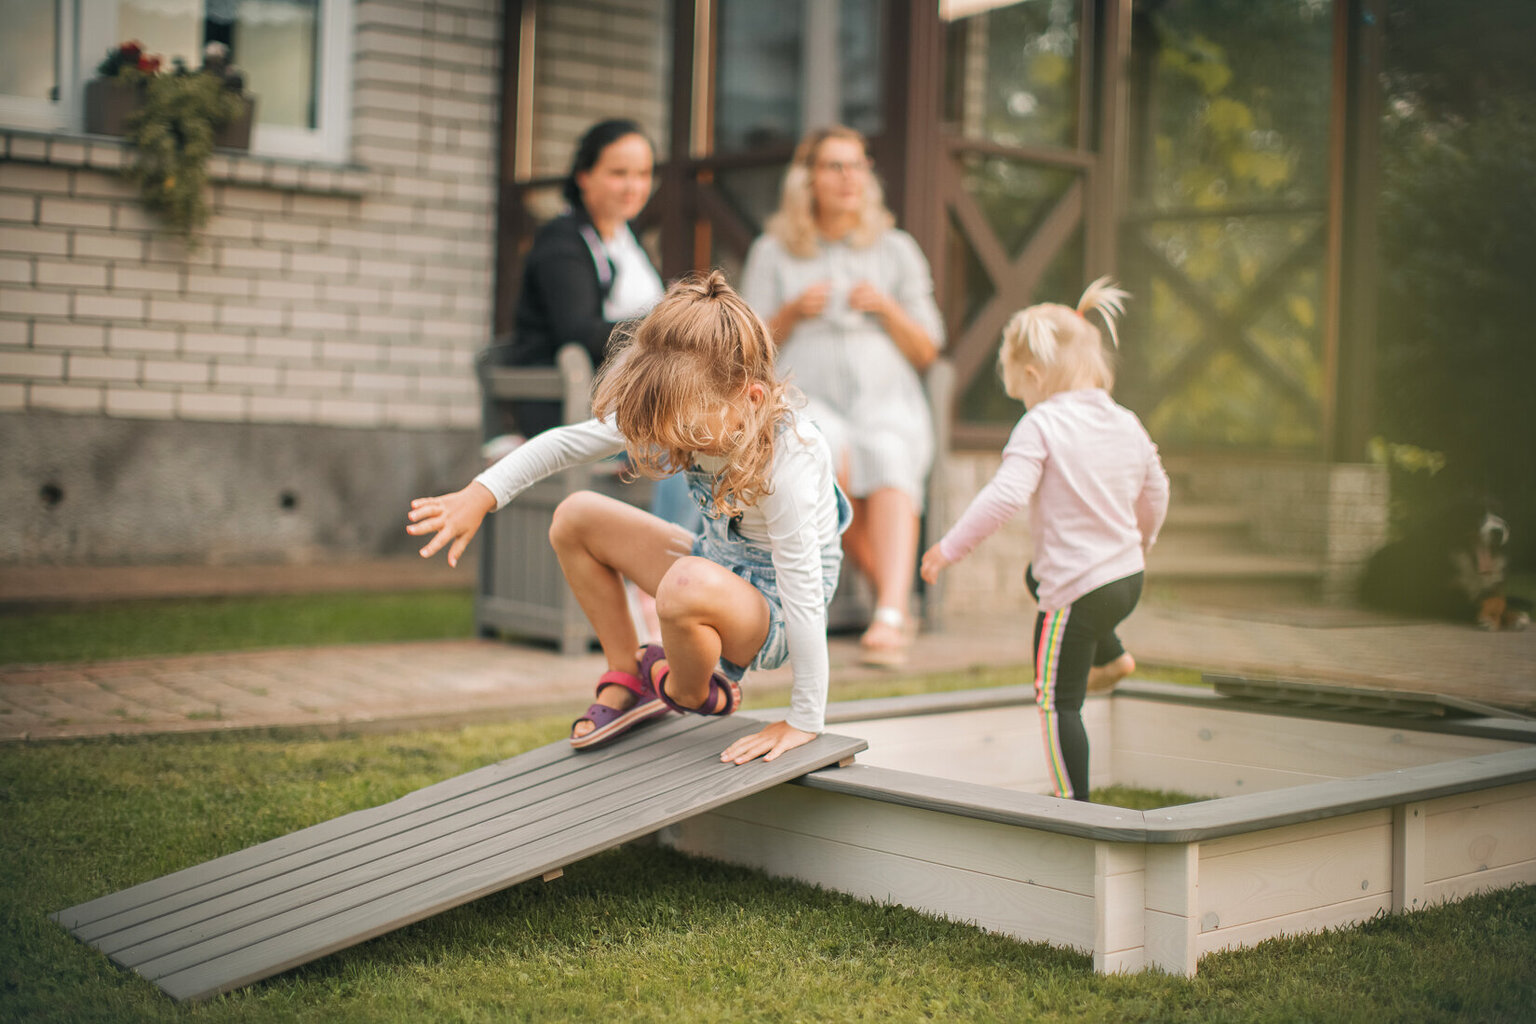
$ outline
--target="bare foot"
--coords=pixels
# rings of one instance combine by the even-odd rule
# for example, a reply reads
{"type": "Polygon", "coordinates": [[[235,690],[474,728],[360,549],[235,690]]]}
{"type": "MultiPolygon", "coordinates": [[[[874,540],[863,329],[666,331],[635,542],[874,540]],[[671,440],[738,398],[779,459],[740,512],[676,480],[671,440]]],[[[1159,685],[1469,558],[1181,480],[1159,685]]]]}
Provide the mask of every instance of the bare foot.
{"type": "MultiPolygon", "coordinates": [[[[638,697],[626,687],[615,684],[610,684],[601,687],[596,696],[595,702],[622,711],[627,710],[637,703],[638,697]]],[[[579,739],[596,728],[596,724],[587,719],[580,719],[572,726],[571,739],[579,739]]],[[[638,664],[632,668],[620,670],[633,673],[638,670],[638,664]]]]}
{"type": "Polygon", "coordinates": [[[1102,666],[1095,667],[1090,670],[1087,687],[1087,692],[1091,694],[1107,693],[1113,690],[1117,683],[1135,670],[1136,664],[1132,656],[1127,652],[1114,660],[1102,666]]]}

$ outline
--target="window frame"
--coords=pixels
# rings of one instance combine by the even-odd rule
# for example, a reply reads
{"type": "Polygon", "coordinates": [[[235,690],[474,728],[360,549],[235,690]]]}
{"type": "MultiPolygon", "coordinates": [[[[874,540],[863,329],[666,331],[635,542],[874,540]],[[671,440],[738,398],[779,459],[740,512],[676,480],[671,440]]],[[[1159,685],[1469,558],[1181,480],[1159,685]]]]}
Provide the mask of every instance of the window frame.
{"type": "MultiPolygon", "coordinates": [[[[349,161],[352,95],[353,31],[352,0],[319,0],[316,84],[316,128],[310,129],[255,123],[249,152],[255,156],[342,164],[349,161]]],[[[0,128],[84,134],[84,87],[107,52],[118,44],[116,0],[56,0],[56,36],[57,98],[51,101],[0,95],[0,128]]],[[[200,54],[183,55],[192,63],[200,59],[200,54]]],[[[259,92],[255,92],[259,119],[259,92]]]]}
{"type": "Polygon", "coordinates": [[[0,126],[43,131],[57,131],[75,129],[83,119],[83,80],[78,70],[77,49],[68,42],[76,37],[77,0],[53,0],[55,20],[54,62],[56,79],[54,99],[38,99],[0,93],[0,126]],[[66,115],[69,110],[75,110],[77,114],[74,125],[66,115]]]}

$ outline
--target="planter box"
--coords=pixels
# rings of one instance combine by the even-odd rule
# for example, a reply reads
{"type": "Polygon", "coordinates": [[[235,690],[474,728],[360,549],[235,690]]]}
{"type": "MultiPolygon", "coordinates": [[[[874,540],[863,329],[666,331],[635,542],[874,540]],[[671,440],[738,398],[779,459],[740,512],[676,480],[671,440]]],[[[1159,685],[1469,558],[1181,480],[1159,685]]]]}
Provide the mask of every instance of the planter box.
{"type": "Polygon", "coordinates": [[[141,106],[143,97],[139,89],[121,87],[109,80],[95,79],[87,83],[85,94],[85,130],[92,134],[122,136],[126,134],[128,118],[141,106]]]}
{"type": "MultiPolygon", "coordinates": [[[[96,79],[87,83],[85,94],[85,125],[87,133],[122,137],[128,133],[128,118],[142,106],[143,94],[137,89],[120,87],[110,80],[96,79]]],[[[243,110],[241,115],[221,129],[215,136],[214,143],[217,148],[248,151],[254,117],[255,97],[242,96],[243,110]]]]}

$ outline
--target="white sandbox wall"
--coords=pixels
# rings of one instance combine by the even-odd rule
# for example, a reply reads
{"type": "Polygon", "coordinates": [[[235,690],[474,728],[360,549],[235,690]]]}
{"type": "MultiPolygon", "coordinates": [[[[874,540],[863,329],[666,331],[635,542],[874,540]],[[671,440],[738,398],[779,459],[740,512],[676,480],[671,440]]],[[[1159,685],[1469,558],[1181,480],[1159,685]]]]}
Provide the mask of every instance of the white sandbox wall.
{"type": "Polygon", "coordinates": [[[661,839],[680,849],[945,916],[1028,941],[1045,941],[1091,953],[1100,972],[1156,968],[1190,976],[1206,952],[1252,945],[1275,935],[1316,931],[1522,882],[1536,882],[1536,725],[1497,718],[1445,723],[1340,714],[1311,717],[1271,713],[1203,691],[1135,683],[1087,705],[1095,782],[1214,795],[1218,799],[1143,812],[1050,797],[1036,715],[1025,688],[842,705],[833,731],[870,742],[855,766],[819,772],[665,829],[661,839]]]}

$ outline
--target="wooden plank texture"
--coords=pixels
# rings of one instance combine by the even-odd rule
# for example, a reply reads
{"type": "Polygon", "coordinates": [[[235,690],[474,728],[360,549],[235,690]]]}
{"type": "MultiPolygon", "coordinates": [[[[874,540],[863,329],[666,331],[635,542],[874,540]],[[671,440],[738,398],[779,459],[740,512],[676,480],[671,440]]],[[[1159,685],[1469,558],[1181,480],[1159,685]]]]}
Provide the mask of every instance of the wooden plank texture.
{"type": "Polygon", "coordinates": [[[553,877],[566,865],[663,827],[850,757],[866,747],[864,741],[826,734],[770,763],[721,764],[717,756],[732,740],[761,728],[753,719],[705,719],[672,717],[598,751],[574,752],[564,740],[410,794],[386,805],[359,811],[60,912],[53,917],[79,938],[181,999],[200,999],[231,990],[526,880],[553,877]]]}

